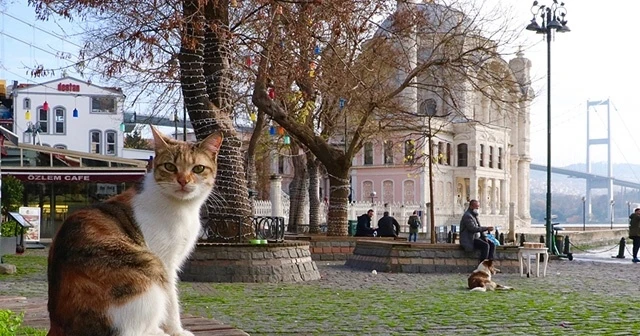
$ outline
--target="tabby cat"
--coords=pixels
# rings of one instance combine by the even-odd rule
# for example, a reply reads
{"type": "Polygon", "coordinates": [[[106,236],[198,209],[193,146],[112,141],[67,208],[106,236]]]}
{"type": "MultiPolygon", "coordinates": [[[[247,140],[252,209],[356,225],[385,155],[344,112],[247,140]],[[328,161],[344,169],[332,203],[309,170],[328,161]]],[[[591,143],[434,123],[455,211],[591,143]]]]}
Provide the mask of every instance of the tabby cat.
{"type": "Polygon", "coordinates": [[[178,271],[194,247],[201,229],[199,211],[214,186],[217,170],[217,156],[222,140],[221,133],[215,133],[198,143],[188,143],[167,138],[152,127],[155,145],[155,155],[152,172],[148,173],[141,184],[107,200],[71,214],[57,232],[50,249],[48,264],[50,336],[149,336],[153,335],[192,336],[191,332],[184,330],[181,324],[177,288],[178,271]]]}

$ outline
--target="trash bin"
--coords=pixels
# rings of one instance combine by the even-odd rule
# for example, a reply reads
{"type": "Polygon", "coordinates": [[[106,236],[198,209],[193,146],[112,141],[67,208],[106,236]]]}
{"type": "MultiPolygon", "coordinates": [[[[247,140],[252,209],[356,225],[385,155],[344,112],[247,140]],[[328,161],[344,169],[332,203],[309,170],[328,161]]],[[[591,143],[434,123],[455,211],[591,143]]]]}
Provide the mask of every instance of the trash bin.
{"type": "Polygon", "coordinates": [[[357,220],[348,220],[348,232],[349,236],[355,236],[356,232],[357,224],[357,220]]]}
{"type": "Polygon", "coordinates": [[[557,248],[558,253],[563,253],[564,241],[564,236],[558,235],[555,238],[556,250],[557,248]]]}

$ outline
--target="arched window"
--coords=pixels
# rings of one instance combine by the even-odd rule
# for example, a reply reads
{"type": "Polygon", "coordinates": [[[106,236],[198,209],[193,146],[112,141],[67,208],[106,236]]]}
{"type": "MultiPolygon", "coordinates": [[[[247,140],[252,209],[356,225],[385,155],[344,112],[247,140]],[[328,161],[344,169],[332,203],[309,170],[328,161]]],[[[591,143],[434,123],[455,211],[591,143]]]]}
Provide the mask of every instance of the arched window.
{"type": "Polygon", "coordinates": [[[404,146],[404,150],[405,162],[411,164],[415,163],[415,154],[416,156],[415,149],[415,144],[414,140],[405,140],[404,146]]]}
{"type": "Polygon", "coordinates": [[[90,153],[101,154],[102,140],[102,132],[99,130],[91,130],[89,133],[90,146],[89,151],[90,153]]]}
{"type": "Polygon", "coordinates": [[[385,140],[387,141],[384,141],[384,164],[393,164],[393,142],[389,140],[385,140]]]}
{"type": "Polygon", "coordinates": [[[39,133],[49,133],[48,125],[49,123],[49,119],[48,110],[46,110],[41,106],[39,106],[37,110],[38,111],[37,116],[37,125],[39,128],[39,133]]]}
{"type": "Polygon", "coordinates": [[[57,144],[53,146],[54,148],[61,149],[67,149],[67,146],[63,144],[57,144]]]}
{"type": "Polygon", "coordinates": [[[370,142],[368,142],[364,144],[364,165],[372,165],[373,163],[373,144],[370,142]]]}
{"type": "Polygon", "coordinates": [[[466,143],[462,143],[457,145],[457,166],[460,167],[467,167],[468,165],[468,147],[466,143]]]}
{"type": "Polygon", "coordinates": [[[66,132],[66,109],[63,107],[59,106],[54,108],[54,134],[65,134],[66,132]]]}
{"type": "Polygon", "coordinates": [[[117,132],[113,130],[108,130],[106,131],[105,132],[105,144],[106,148],[105,153],[107,155],[117,155],[117,132]]]}
{"type": "Polygon", "coordinates": [[[23,101],[23,109],[28,110],[32,109],[31,108],[31,99],[29,98],[24,98],[23,101]]]}

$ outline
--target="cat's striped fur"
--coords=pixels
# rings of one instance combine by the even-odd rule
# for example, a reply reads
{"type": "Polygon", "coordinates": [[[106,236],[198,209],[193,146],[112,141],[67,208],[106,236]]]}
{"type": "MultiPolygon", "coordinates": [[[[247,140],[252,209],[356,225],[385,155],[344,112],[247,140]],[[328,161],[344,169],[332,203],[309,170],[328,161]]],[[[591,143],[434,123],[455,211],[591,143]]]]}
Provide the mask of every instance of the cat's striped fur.
{"type": "Polygon", "coordinates": [[[48,265],[49,297],[48,307],[51,324],[48,336],[133,336],[158,335],[187,336],[192,334],[181,327],[176,286],[178,270],[191,252],[200,233],[199,210],[213,188],[217,171],[216,160],[222,138],[219,133],[211,135],[201,142],[194,144],[169,139],[153,128],[156,155],[153,161],[153,171],[147,174],[142,184],[106,201],[75,212],[68,217],[55,236],[50,250],[48,265]]]}

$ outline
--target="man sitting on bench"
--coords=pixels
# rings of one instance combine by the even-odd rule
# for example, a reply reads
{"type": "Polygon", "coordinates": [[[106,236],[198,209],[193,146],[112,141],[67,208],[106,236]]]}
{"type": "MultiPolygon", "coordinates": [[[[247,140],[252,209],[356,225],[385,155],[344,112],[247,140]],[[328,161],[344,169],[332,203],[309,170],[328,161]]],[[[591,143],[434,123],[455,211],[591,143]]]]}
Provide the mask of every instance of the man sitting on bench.
{"type": "Polygon", "coordinates": [[[480,250],[480,262],[486,259],[494,260],[495,245],[485,237],[485,232],[494,230],[493,226],[486,227],[480,226],[478,218],[479,201],[475,200],[471,200],[467,211],[464,213],[460,222],[460,243],[466,251],[480,250]]]}

